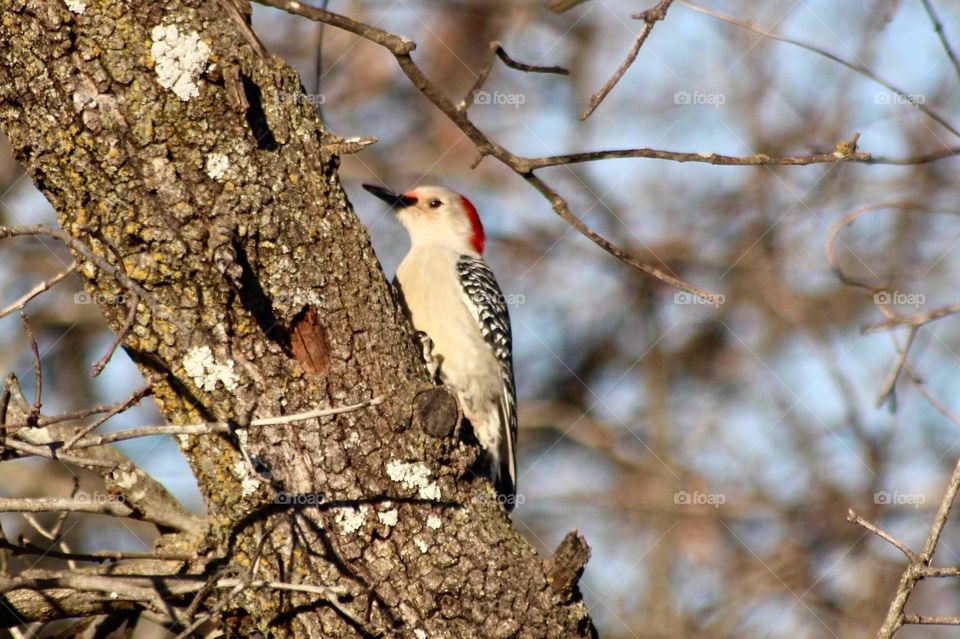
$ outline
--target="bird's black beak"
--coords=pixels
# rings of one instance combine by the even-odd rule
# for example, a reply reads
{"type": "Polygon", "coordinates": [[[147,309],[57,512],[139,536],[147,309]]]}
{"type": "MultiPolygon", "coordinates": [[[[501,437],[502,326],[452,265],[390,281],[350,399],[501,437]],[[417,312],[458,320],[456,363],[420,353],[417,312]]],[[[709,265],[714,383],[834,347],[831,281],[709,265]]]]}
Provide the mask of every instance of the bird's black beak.
{"type": "Polygon", "coordinates": [[[418,198],[396,193],[382,186],[370,184],[362,184],[363,188],[367,191],[385,202],[393,209],[401,209],[412,205],[417,202],[418,198]]]}

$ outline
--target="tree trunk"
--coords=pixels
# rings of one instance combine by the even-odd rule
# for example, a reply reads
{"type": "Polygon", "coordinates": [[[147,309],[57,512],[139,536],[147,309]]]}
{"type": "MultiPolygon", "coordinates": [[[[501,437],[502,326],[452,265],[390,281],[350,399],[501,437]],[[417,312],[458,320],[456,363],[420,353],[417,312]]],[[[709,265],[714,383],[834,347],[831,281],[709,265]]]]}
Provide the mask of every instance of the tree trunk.
{"type": "MultiPolygon", "coordinates": [[[[172,572],[325,586],[328,594],[261,588],[244,588],[222,606],[222,624],[241,636],[589,637],[593,626],[574,586],[587,551],[563,554],[565,565],[551,567],[566,583],[550,583],[541,560],[511,525],[488,483],[465,472],[478,451],[413,418],[415,404],[434,411],[438,402],[415,402],[417,395],[433,387],[412,331],[396,304],[373,250],[337,179],[339,140],[324,129],[311,105],[302,99],[298,74],[262,49],[246,23],[246,2],[59,0],[3,0],[0,18],[0,125],[36,184],[55,208],[82,274],[114,330],[122,330],[132,304],[137,308],[122,343],[153,388],[153,393],[168,422],[226,421],[236,426],[234,434],[178,437],[206,501],[208,524],[199,536],[165,529],[164,547],[195,550],[200,559],[167,567],[172,572]],[[344,414],[270,426],[249,426],[249,421],[377,398],[383,403],[344,414]]],[[[78,590],[50,590],[46,595],[62,598],[62,616],[93,614],[78,590]]],[[[118,466],[109,477],[135,506],[138,479],[118,466]]],[[[173,614],[175,631],[192,620],[179,617],[192,598],[167,595],[173,614]]],[[[221,591],[204,600],[208,608],[224,597],[221,591]]],[[[32,613],[24,606],[16,610],[28,622],[32,613]]]]}

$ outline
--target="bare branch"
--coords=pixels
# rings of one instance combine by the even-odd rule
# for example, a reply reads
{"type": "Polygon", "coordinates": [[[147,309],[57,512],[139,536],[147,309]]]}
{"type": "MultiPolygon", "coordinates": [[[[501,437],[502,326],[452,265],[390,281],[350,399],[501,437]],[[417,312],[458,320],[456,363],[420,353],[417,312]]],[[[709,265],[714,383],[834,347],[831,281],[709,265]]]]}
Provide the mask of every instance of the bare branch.
{"type": "Polygon", "coordinates": [[[55,512],[64,511],[103,514],[121,517],[127,517],[132,513],[131,509],[125,505],[118,499],[89,500],[85,499],[52,497],[34,498],[8,498],[0,497],[0,512],[55,512]]]}
{"type": "MultiPolygon", "coordinates": [[[[158,552],[97,551],[89,553],[77,553],[66,551],[59,551],[26,542],[21,545],[12,543],[0,537],[0,549],[7,549],[15,555],[39,555],[50,558],[66,560],[73,562],[77,561],[103,563],[136,560],[189,561],[197,560],[197,555],[193,553],[158,552]]],[[[29,513],[23,512],[25,518],[29,513]]]]}
{"type": "Polygon", "coordinates": [[[35,385],[34,399],[27,417],[27,425],[32,427],[37,424],[42,405],[42,391],[43,383],[41,359],[39,354],[38,343],[31,329],[28,318],[25,312],[21,311],[21,321],[30,344],[32,354],[34,363],[35,385]]]}
{"type": "Polygon", "coordinates": [[[960,130],[956,129],[948,120],[929,107],[919,101],[912,95],[901,89],[879,76],[863,64],[851,62],[837,55],[811,44],[783,36],[755,26],[750,23],[692,3],[687,0],[680,0],[681,4],[695,11],[702,13],[777,41],[796,46],[826,58],[843,66],[873,81],[887,89],[938,123],[956,136],[960,138],[960,130]]]}
{"type": "Polygon", "coordinates": [[[640,50],[657,22],[664,19],[667,11],[672,4],[674,0],[660,0],[656,7],[632,16],[645,22],[631,49],[625,59],[603,87],[592,96],[587,106],[577,118],[582,121],[590,117],[595,110],[620,80],[636,59],[640,50]]]}
{"type": "Polygon", "coordinates": [[[934,30],[938,37],[954,69],[959,80],[960,78],[960,61],[948,40],[942,23],[930,0],[921,0],[924,7],[934,27],[934,30]]]}
{"type": "Polygon", "coordinates": [[[633,257],[598,234],[573,214],[570,210],[565,200],[555,191],[533,173],[529,173],[522,176],[535,188],[544,195],[558,214],[582,234],[593,242],[618,259],[662,282],[708,301],[717,299],[716,295],[692,285],[656,267],[644,263],[633,257]]]}
{"type": "Polygon", "coordinates": [[[14,227],[0,226],[0,238],[25,236],[44,235],[61,241],[88,260],[114,277],[120,285],[138,296],[143,300],[157,317],[166,320],[178,327],[182,331],[189,332],[189,329],[166,309],[161,307],[159,303],[153,296],[125,274],[122,269],[111,264],[100,256],[96,254],[87,246],[63,231],[40,225],[14,227]]]}
{"type": "Polygon", "coordinates": [[[490,42],[490,48],[487,59],[471,88],[457,107],[460,111],[464,111],[470,108],[474,102],[477,93],[486,82],[493,67],[494,62],[498,58],[508,67],[517,70],[530,73],[537,73],[569,75],[569,71],[563,67],[555,66],[539,66],[522,63],[515,60],[507,54],[499,41],[490,42]]]}
{"type": "MultiPolygon", "coordinates": [[[[47,445],[43,446],[34,445],[8,436],[4,441],[5,447],[16,450],[22,454],[17,457],[36,456],[59,461],[93,469],[101,469],[111,471],[118,468],[118,464],[108,461],[102,461],[89,457],[58,453],[55,447],[47,445]]],[[[129,463],[127,470],[132,470],[133,466],[129,463]]]]}
{"type": "MultiPolygon", "coordinates": [[[[908,620],[904,614],[904,608],[917,582],[924,577],[924,569],[928,567],[932,560],[950,512],[960,487],[960,460],[958,460],[952,474],[945,494],[941,502],[921,552],[905,569],[896,592],[883,623],[877,635],[877,639],[890,639],[908,620]]],[[[909,623],[923,623],[919,621],[909,621],[909,623]]]]}
{"type": "Polygon", "coordinates": [[[127,333],[133,325],[136,315],[139,298],[136,294],[133,294],[128,314],[123,325],[119,331],[117,331],[110,345],[104,355],[94,363],[90,376],[92,378],[96,378],[102,372],[127,333]]]}
{"type": "Polygon", "coordinates": [[[902,552],[910,562],[917,562],[917,555],[911,550],[903,542],[866,520],[852,509],[848,509],[848,513],[847,520],[866,529],[892,545],[902,552]]]}
{"type": "MultiPolygon", "coordinates": [[[[72,447],[81,449],[109,444],[147,436],[168,435],[197,435],[227,433],[233,432],[236,427],[224,422],[202,422],[193,424],[145,426],[102,435],[86,437],[75,443],[72,447]]],[[[340,407],[316,409],[287,416],[278,416],[251,420],[250,426],[279,426],[321,417],[343,414],[378,405],[384,401],[382,395],[356,404],[340,407]]]]}
{"type": "Polygon", "coordinates": [[[78,430],[77,434],[75,435],[64,444],[62,450],[67,451],[71,448],[81,439],[93,431],[105,422],[114,416],[127,410],[132,406],[139,403],[141,400],[151,394],[152,390],[150,385],[148,384],[135,391],[124,401],[113,408],[90,424],[78,430]]]}
{"type": "Polygon", "coordinates": [[[911,614],[904,616],[904,622],[908,624],[929,625],[960,625],[960,617],[956,616],[933,616],[915,615],[911,614]]]}
{"type": "MultiPolygon", "coordinates": [[[[897,351],[898,355],[893,365],[885,378],[875,404],[878,408],[888,401],[894,402],[894,393],[896,384],[906,364],[908,354],[916,336],[917,331],[917,327],[910,327],[908,332],[906,341],[902,348],[898,344],[897,351]]],[[[897,343],[896,337],[893,343],[897,343]]]]}
{"type": "Polygon", "coordinates": [[[874,332],[884,330],[888,330],[896,327],[905,325],[915,327],[919,327],[937,320],[960,313],[960,303],[956,303],[935,309],[926,313],[903,316],[897,316],[879,323],[870,326],[866,328],[866,332],[874,332]]]}
{"type": "Polygon", "coordinates": [[[760,153],[749,156],[733,156],[707,152],[680,152],[643,148],[595,151],[536,158],[526,160],[526,166],[530,170],[610,159],[621,159],[628,158],[668,160],[682,163],[693,162],[725,166],[803,166],[817,164],[844,162],[872,162],[870,153],[858,152],[855,140],[851,142],[839,143],[835,151],[810,155],[778,156],[770,156],[760,153]]]}
{"type": "Polygon", "coordinates": [[[76,266],[76,262],[72,262],[68,267],[42,282],[18,299],[6,307],[0,310],[0,319],[10,314],[21,310],[33,299],[51,288],[75,270],[76,266]]]}
{"type": "Polygon", "coordinates": [[[473,141],[482,156],[492,155],[534,186],[547,198],[556,213],[572,225],[583,235],[614,256],[644,273],[669,285],[706,299],[713,299],[715,295],[665,273],[659,268],[644,264],[595,232],[571,212],[565,200],[533,174],[529,159],[517,156],[490,139],[472,123],[465,110],[460,109],[441,93],[411,58],[410,53],[415,46],[409,40],[366,26],[347,18],[291,0],[257,0],[260,5],[271,6],[312,20],[321,21],[336,27],[346,24],[344,28],[385,47],[394,55],[403,72],[420,92],[426,97],[473,141]]]}

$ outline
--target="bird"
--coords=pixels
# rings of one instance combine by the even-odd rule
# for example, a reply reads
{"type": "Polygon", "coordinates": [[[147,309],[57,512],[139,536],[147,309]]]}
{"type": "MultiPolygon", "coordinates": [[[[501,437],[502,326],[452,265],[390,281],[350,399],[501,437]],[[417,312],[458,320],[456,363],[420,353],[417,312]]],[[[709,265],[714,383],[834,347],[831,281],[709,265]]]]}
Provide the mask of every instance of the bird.
{"type": "Polygon", "coordinates": [[[515,382],[513,368],[512,333],[507,302],[493,272],[483,257],[486,242],[484,229],[476,208],[466,197],[442,186],[420,186],[399,194],[380,185],[364,184],[363,188],[389,205],[409,235],[410,249],[397,268],[395,281],[402,303],[414,328],[427,336],[432,344],[432,353],[439,365],[439,378],[452,391],[484,452],[482,457],[497,492],[498,499],[509,513],[516,503],[517,479],[516,439],[517,429],[515,382]]]}

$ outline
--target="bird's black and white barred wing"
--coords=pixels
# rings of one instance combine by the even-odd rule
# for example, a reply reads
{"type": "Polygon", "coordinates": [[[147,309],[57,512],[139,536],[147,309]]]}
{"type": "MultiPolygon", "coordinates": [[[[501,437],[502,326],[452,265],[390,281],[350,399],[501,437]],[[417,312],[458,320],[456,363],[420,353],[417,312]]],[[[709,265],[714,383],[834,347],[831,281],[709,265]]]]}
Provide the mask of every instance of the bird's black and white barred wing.
{"type": "MultiPolygon", "coordinates": [[[[516,462],[515,449],[517,429],[516,402],[512,355],[512,335],[507,303],[492,271],[481,258],[464,255],[458,259],[457,268],[462,287],[468,298],[467,305],[478,324],[485,340],[491,346],[500,365],[502,384],[500,408],[503,430],[501,434],[499,456],[500,466],[496,480],[497,489],[500,494],[513,497],[516,489],[516,462]]],[[[510,500],[508,507],[513,506],[510,500]]]]}

